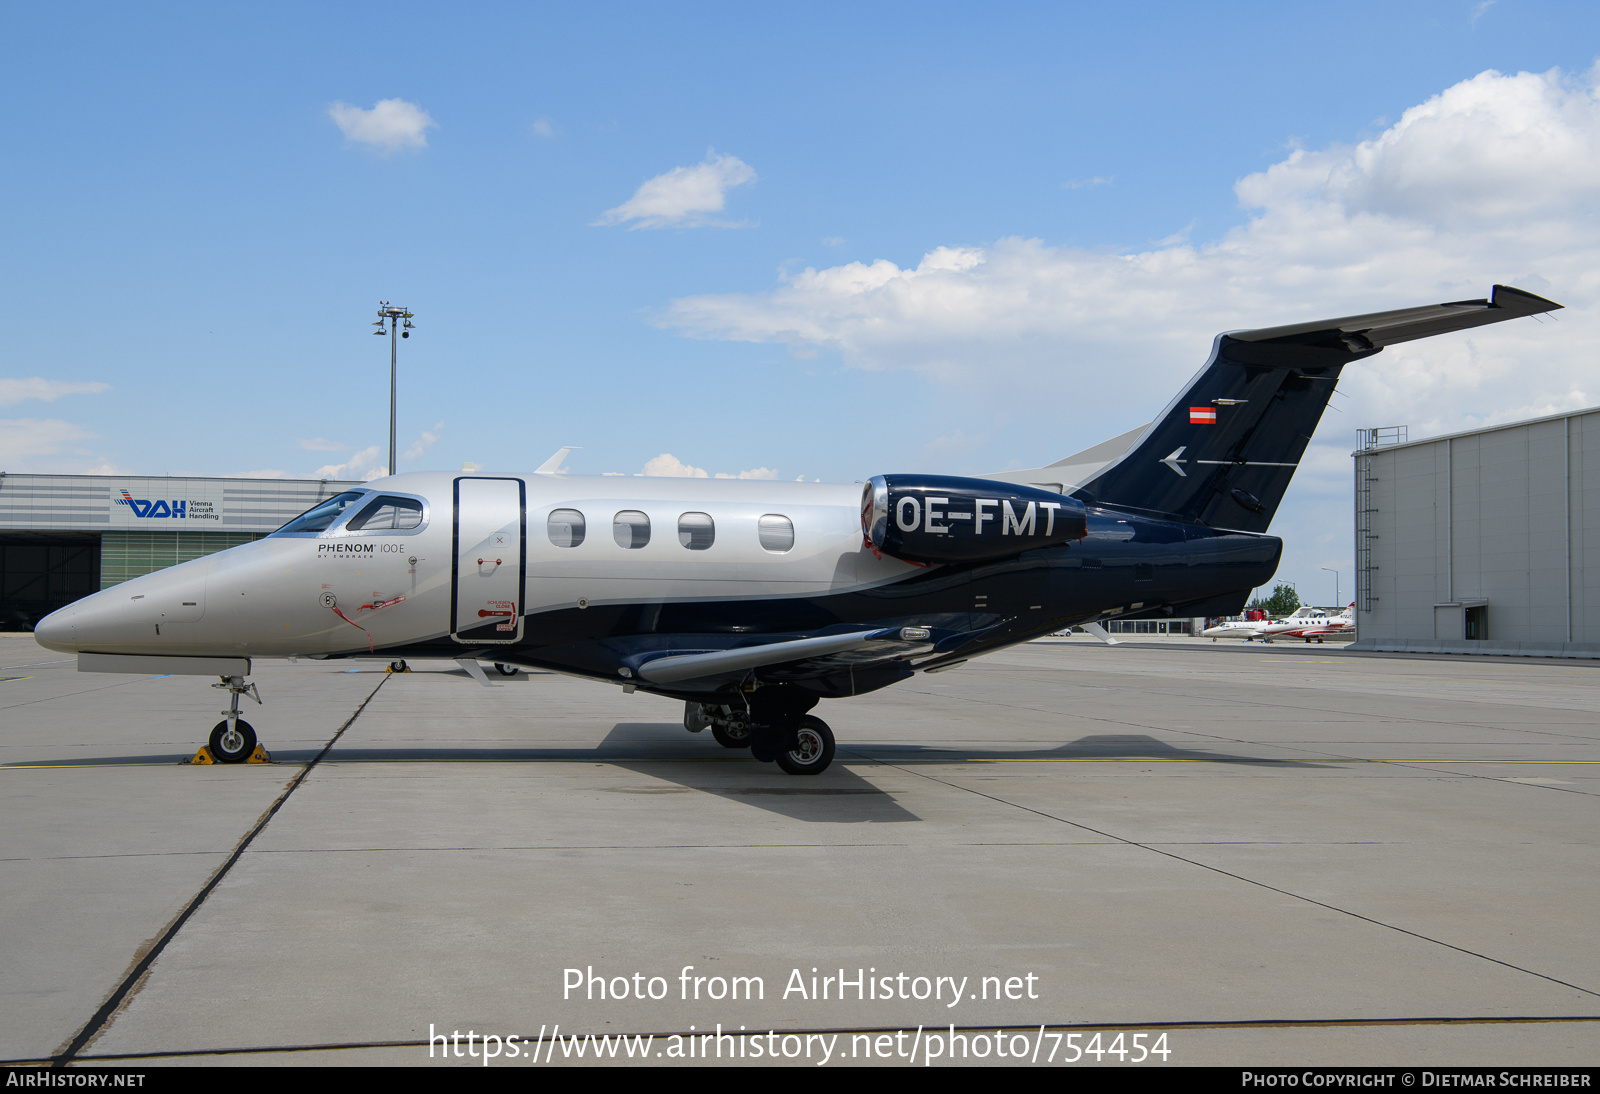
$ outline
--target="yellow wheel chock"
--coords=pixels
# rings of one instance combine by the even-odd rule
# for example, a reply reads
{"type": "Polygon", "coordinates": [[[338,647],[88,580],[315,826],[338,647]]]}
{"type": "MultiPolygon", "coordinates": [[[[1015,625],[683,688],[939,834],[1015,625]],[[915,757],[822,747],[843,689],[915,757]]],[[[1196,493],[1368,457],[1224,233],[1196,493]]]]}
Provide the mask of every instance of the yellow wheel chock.
{"type": "MultiPolygon", "coordinates": [[[[185,762],[191,765],[215,765],[219,762],[214,758],[208,746],[202,745],[192,759],[185,762]]],[[[259,742],[252,753],[244,762],[248,764],[269,764],[273,762],[270,754],[259,742]]]]}

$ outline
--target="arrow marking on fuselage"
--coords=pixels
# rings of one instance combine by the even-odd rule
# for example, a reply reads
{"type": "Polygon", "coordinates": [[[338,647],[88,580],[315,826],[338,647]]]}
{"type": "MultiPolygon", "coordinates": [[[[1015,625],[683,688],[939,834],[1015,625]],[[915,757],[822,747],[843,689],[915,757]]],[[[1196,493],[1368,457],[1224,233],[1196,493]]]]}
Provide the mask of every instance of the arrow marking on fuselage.
{"type": "Polygon", "coordinates": [[[1180,458],[1182,454],[1186,449],[1186,446],[1181,446],[1160,462],[1166,465],[1182,477],[1187,477],[1187,473],[1178,465],[1183,462],[1180,458]]]}

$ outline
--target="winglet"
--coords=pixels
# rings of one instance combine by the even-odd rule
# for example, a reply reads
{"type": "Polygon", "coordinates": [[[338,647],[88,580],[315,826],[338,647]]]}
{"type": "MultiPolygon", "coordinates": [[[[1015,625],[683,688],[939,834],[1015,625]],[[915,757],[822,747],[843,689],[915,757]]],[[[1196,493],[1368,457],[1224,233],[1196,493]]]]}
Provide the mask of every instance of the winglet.
{"type": "Polygon", "coordinates": [[[571,451],[577,450],[582,446],[566,446],[561,448],[535,470],[534,474],[551,475],[557,474],[561,464],[571,451]]]}
{"type": "Polygon", "coordinates": [[[1100,624],[1091,622],[1082,625],[1083,629],[1103,643],[1109,646],[1119,645],[1119,640],[1112,637],[1106,629],[1100,624]]]}

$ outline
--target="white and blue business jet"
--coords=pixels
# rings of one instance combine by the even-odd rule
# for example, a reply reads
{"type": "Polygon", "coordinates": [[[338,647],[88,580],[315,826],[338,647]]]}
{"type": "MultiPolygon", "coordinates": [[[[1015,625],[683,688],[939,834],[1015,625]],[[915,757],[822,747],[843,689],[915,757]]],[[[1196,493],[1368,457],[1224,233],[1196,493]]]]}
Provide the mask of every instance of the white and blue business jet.
{"type": "Polygon", "coordinates": [[[218,675],[234,697],[207,744],[217,761],[242,762],[257,748],[254,729],[237,715],[252,657],[455,659],[483,680],[480,661],[553,670],[684,700],[686,726],[799,775],[824,771],[835,753],[830,728],[810,713],[820,701],[858,695],[1054,631],[1110,619],[1231,615],[1275,572],[1283,543],[1266,531],[1344,367],[1396,343],[1554,310],[1559,304],[1498,285],[1489,298],[1218,335],[1206,365],[1151,425],[1044,468],[979,478],[889,474],[849,484],[552,475],[559,458],[529,474],[423,473],[390,476],[328,499],[266,538],[93,593],[41,620],[34,634],[49,649],[78,653],[80,670],[218,675]]]}

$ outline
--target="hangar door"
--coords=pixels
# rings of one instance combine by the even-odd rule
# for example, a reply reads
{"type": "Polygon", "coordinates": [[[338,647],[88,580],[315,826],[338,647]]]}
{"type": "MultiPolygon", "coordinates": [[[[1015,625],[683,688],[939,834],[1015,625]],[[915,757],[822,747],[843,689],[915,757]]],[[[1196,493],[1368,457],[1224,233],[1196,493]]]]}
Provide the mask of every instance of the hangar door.
{"type": "Polygon", "coordinates": [[[455,480],[452,591],[452,635],[458,642],[475,645],[515,643],[522,637],[526,555],[525,484],[519,479],[491,478],[459,478],[455,480]]]}

